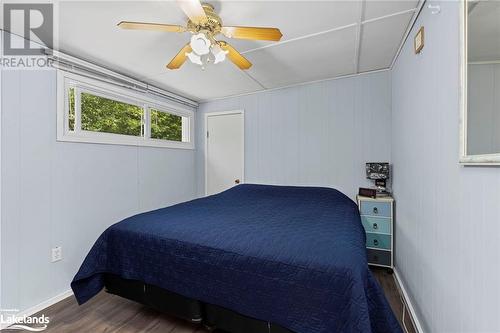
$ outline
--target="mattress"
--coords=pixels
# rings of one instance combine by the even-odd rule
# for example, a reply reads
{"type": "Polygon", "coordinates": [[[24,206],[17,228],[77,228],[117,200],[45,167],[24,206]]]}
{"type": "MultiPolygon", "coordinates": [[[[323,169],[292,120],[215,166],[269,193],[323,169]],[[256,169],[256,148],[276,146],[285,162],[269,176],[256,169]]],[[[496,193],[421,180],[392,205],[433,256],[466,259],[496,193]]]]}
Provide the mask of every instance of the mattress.
{"type": "Polygon", "coordinates": [[[136,215],[113,225],[103,232],[89,252],[71,284],[77,301],[82,304],[102,290],[104,273],[115,274],[126,279],[139,280],[200,301],[221,306],[250,317],[278,324],[298,333],[371,332],[402,332],[379,286],[368,268],[365,247],[365,236],[356,204],[340,192],[329,188],[278,186],[244,184],[215,195],[136,215]]]}

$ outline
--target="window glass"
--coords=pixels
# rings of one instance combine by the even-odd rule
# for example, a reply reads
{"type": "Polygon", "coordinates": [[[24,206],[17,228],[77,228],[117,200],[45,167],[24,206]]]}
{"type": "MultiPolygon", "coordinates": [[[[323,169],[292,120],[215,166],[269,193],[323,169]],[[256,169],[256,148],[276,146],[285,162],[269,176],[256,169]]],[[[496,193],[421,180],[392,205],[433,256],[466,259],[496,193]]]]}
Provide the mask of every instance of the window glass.
{"type": "Polygon", "coordinates": [[[182,142],[182,116],[175,115],[170,113],[160,111],[156,109],[150,109],[151,117],[151,138],[158,139],[182,142]]]}
{"type": "Polygon", "coordinates": [[[69,94],[68,98],[69,104],[68,123],[70,131],[74,131],[75,123],[75,91],[74,87],[69,89],[69,94]]]}
{"type": "Polygon", "coordinates": [[[91,93],[81,92],[81,129],[87,131],[101,132],[137,136],[142,136],[142,128],[143,108],[138,106],[90,94],[91,93]]]}

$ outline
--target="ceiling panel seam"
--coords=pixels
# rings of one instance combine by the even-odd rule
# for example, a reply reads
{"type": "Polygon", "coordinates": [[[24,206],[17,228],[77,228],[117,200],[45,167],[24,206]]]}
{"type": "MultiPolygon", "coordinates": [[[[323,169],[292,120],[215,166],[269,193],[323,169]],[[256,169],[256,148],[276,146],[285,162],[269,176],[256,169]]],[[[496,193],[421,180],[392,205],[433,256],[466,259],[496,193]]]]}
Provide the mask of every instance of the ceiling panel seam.
{"type": "Polygon", "coordinates": [[[364,24],[373,22],[385,19],[390,18],[397,16],[402,15],[409,13],[414,12],[418,9],[417,8],[414,8],[410,9],[394,13],[382,16],[375,18],[364,20],[364,17],[363,20],[361,23],[364,24]]]}
{"type": "Polygon", "coordinates": [[[310,34],[301,36],[294,38],[289,39],[259,47],[245,51],[241,52],[241,54],[245,54],[272,47],[285,44],[296,41],[325,34],[332,32],[338,31],[352,27],[356,26],[356,23],[353,23],[339,27],[334,28],[315,33],[310,34]]]}
{"type": "Polygon", "coordinates": [[[360,4],[360,9],[359,20],[357,26],[358,26],[356,38],[355,52],[354,59],[355,73],[359,73],[359,64],[361,48],[362,39],[363,27],[362,23],[364,19],[364,16],[366,4],[366,0],[363,0],[360,4]]]}
{"type": "Polygon", "coordinates": [[[419,15],[422,10],[424,4],[425,4],[426,0],[419,0],[419,4],[417,6],[414,10],[414,13],[408,25],[403,38],[396,53],[393,58],[392,62],[389,68],[392,70],[401,51],[419,15]]]}
{"type": "Polygon", "coordinates": [[[243,71],[244,75],[245,74],[256,83],[265,90],[269,89],[266,87],[259,81],[255,78],[247,71],[243,71]]]}
{"type": "MultiPolygon", "coordinates": [[[[330,29],[293,38],[288,39],[278,42],[247,50],[239,53],[245,54],[268,48],[273,47],[292,42],[325,34],[333,32],[338,31],[352,27],[385,19],[400,15],[403,15],[411,12],[415,12],[417,10],[414,8],[386,15],[366,20],[363,18],[357,22],[330,29]]],[[[366,1],[367,0],[363,0],[361,5],[364,17],[364,13],[366,1]]]]}

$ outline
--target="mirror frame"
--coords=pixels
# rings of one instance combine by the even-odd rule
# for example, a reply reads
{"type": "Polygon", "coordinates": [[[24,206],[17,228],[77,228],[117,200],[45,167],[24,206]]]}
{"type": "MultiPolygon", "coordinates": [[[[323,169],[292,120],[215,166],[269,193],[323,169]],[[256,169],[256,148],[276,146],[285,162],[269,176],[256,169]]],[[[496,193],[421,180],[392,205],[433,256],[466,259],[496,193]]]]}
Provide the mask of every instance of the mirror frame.
{"type": "Polygon", "coordinates": [[[467,83],[468,57],[467,52],[467,36],[468,4],[469,0],[460,1],[460,8],[459,12],[460,18],[460,94],[460,156],[459,160],[461,165],[476,165],[481,166],[496,165],[500,165],[500,153],[472,155],[467,155],[467,114],[468,110],[467,103],[467,94],[468,96],[467,83]]]}

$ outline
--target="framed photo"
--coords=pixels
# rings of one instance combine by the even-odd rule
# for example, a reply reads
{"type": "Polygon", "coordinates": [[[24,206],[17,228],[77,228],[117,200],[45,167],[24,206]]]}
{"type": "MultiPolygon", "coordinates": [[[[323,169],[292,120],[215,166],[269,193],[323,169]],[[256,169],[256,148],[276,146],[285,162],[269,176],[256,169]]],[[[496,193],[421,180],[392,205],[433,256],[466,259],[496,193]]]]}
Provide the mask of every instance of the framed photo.
{"type": "Polygon", "coordinates": [[[418,54],[423,49],[424,45],[424,27],[422,26],[418,31],[414,39],[414,44],[415,54],[418,54]]]}

